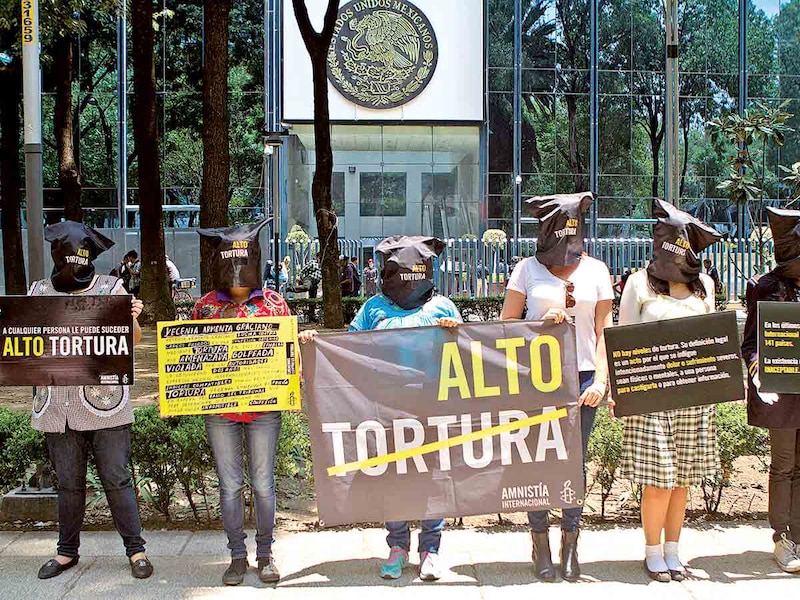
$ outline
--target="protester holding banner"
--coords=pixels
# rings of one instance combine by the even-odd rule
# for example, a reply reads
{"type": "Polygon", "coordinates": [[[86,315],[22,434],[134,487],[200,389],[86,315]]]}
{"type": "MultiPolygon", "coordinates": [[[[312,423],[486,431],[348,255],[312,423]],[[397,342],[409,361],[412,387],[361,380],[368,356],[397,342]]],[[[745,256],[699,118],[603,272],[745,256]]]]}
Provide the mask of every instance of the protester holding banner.
{"type": "MultiPolygon", "coordinates": [[[[575,323],[580,386],[581,426],[584,461],[598,405],[606,394],[608,375],[603,330],[612,325],[612,302],[614,297],[609,270],[604,263],[583,253],[584,213],[595,198],[591,192],[581,193],[536,197],[528,200],[540,224],[536,256],[524,260],[515,267],[508,282],[501,319],[520,319],[525,308],[527,320],[554,320],[557,324],[571,317],[575,323]]],[[[537,577],[548,582],[555,581],[556,575],[549,544],[549,510],[528,512],[533,544],[532,558],[537,577]]],[[[581,522],[582,506],[564,509],[562,518],[561,571],[565,580],[574,581],[580,577],[577,546],[581,522]]]]}
{"type": "MultiPolygon", "coordinates": [[[[244,529],[244,463],[243,444],[246,445],[250,485],[255,499],[256,529],[256,556],[260,581],[275,584],[280,578],[272,549],[276,499],[274,481],[274,464],[281,427],[281,413],[277,411],[254,413],[241,413],[206,416],[206,427],[218,474],[222,517],[232,561],[222,577],[225,585],[238,585],[242,582],[249,566],[244,529]]],[[[245,226],[197,230],[214,248],[214,289],[197,301],[191,319],[219,319],[290,316],[289,309],[284,299],[274,290],[262,287],[261,254],[258,237],[260,231],[270,220],[266,220],[245,226]]]]}
{"type": "MultiPolygon", "coordinates": [[[[383,268],[381,272],[382,293],[372,297],[362,306],[350,325],[350,331],[361,331],[431,326],[454,327],[462,322],[461,314],[449,298],[434,294],[433,269],[433,258],[440,255],[445,244],[437,238],[418,236],[391,236],[381,241],[376,250],[383,258],[383,268]]],[[[420,555],[420,578],[424,581],[434,581],[440,579],[442,569],[439,558],[441,534],[445,524],[443,519],[421,520],[418,548],[420,555]]],[[[390,555],[381,567],[380,576],[385,579],[399,579],[403,570],[409,564],[410,534],[409,522],[404,521],[384,523],[388,531],[387,542],[390,548],[390,555]]],[[[307,343],[316,336],[317,331],[308,330],[299,334],[300,343],[307,343]]]]}
{"type": "MultiPolygon", "coordinates": [[[[685,578],[685,570],[679,558],[678,543],[685,516],[687,489],[718,473],[719,467],[714,420],[715,405],[706,405],[626,417],[625,422],[621,475],[644,487],[641,506],[642,520],[646,543],[644,568],[651,578],[659,582],[680,581],[685,578]]],[[[714,283],[709,276],[701,273],[700,252],[722,238],[714,229],[668,203],[655,199],[653,203],[654,229],[653,257],[648,267],[631,275],[626,283],[621,300],[619,324],[625,325],[681,318],[711,313],[715,311],[714,283]]]]}
{"type": "MultiPolygon", "coordinates": [[[[152,575],[153,568],[145,553],[145,542],[142,538],[139,512],[128,466],[131,452],[130,439],[130,426],[134,419],[127,385],[99,385],[95,386],[42,386],[34,388],[32,428],[45,433],[49,454],[58,478],[59,537],[56,557],[45,563],[38,572],[39,579],[52,578],[75,566],[79,560],[80,533],[85,512],[86,475],[88,454],[91,449],[116,528],[123,540],[133,577],[143,579],[152,575]]],[[[54,268],[50,279],[35,281],[28,292],[30,296],[78,295],[82,296],[127,295],[122,279],[112,276],[96,276],[93,262],[98,255],[113,246],[113,242],[98,232],[78,222],[66,221],[46,227],[45,238],[50,244],[54,268]]],[[[141,339],[141,331],[136,320],[143,307],[141,301],[132,297],[132,308],[135,344],[141,339]]]]}
{"type": "Polygon", "coordinates": [[[800,211],[767,207],[768,216],[774,244],[777,267],[748,286],[747,303],[748,314],[742,344],[742,354],[749,367],[748,408],[748,421],[750,425],[770,429],[771,460],[769,472],[769,520],[773,530],[774,556],[781,569],[787,572],[800,572],[800,395],[768,393],[760,390],[758,351],[758,303],[762,301],[783,302],[800,302],[800,211]]]}

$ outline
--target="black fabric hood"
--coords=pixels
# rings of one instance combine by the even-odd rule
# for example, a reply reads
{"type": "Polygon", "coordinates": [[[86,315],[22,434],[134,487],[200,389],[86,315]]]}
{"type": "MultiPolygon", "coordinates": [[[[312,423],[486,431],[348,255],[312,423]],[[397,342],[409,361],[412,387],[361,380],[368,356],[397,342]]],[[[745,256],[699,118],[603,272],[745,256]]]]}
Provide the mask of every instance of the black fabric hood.
{"type": "Polygon", "coordinates": [[[259,231],[272,220],[266,219],[257,223],[239,226],[197,229],[198,234],[214,247],[214,286],[218,291],[236,287],[242,287],[254,289],[260,289],[263,283],[261,267],[261,251],[259,241],[259,231]]]}
{"type": "Polygon", "coordinates": [[[592,192],[580,192],[571,194],[559,194],[533,197],[526,201],[532,207],[532,215],[540,220],[540,224],[536,254],[537,260],[544,265],[555,266],[571,265],[578,262],[583,252],[584,224],[584,213],[596,198],[592,192]]]}
{"type": "Polygon", "coordinates": [[[417,236],[391,236],[381,241],[375,250],[383,256],[383,267],[381,274],[383,294],[405,310],[410,310],[421,306],[430,299],[434,292],[433,269],[433,258],[439,256],[445,247],[445,243],[435,237],[417,236]]]}
{"type": "Polygon", "coordinates": [[[653,258],[647,269],[650,275],[658,279],[669,282],[688,283],[698,278],[701,271],[700,252],[722,239],[722,235],[714,229],[689,214],[662,200],[654,199],[652,207],[653,218],[658,219],[653,229],[653,258]]]}
{"type": "Polygon", "coordinates": [[[47,226],[44,233],[45,240],[51,244],[51,254],[54,264],[51,280],[54,288],[60,292],[67,293],[88,288],[92,283],[95,273],[95,268],[93,262],[100,254],[113,246],[114,242],[110,240],[95,230],[81,223],[73,221],[66,221],[47,226]]]}
{"type": "Polygon", "coordinates": [[[775,250],[775,259],[778,264],[776,271],[783,277],[790,279],[800,279],[800,210],[781,209],[768,207],[767,212],[775,250]]]}

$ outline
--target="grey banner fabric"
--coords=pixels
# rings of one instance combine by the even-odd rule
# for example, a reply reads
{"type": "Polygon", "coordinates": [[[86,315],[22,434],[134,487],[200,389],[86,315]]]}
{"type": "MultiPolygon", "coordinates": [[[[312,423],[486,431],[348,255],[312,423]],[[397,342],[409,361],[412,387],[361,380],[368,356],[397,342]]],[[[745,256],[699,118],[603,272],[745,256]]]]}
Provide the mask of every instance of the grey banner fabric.
{"type": "Polygon", "coordinates": [[[498,323],[466,324],[453,329],[434,327],[326,335],[303,347],[304,393],[309,419],[314,460],[315,484],[320,520],[323,525],[437,518],[575,506],[582,502],[584,490],[574,326],[566,324],[517,321],[498,323]]]}

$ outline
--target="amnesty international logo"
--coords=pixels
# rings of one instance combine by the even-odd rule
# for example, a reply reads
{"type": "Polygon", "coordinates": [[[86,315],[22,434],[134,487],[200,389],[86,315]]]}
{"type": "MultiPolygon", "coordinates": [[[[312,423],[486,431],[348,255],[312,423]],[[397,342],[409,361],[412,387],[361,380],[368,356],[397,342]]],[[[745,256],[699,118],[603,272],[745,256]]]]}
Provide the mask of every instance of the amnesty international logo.
{"type": "Polygon", "coordinates": [[[335,88],[349,100],[361,106],[378,109],[394,108],[406,103],[421,93],[431,80],[438,60],[438,48],[435,34],[428,18],[413,4],[406,0],[353,0],[340,8],[328,57],[328,75],[335,88]]]}

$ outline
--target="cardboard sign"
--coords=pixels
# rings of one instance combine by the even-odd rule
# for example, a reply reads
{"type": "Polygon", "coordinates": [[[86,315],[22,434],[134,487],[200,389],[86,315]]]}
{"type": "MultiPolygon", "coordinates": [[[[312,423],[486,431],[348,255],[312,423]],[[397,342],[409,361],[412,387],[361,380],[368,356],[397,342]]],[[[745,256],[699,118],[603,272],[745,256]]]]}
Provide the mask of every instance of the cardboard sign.
{"type": "Polygon", "coordinates": [[[759,333],[759,376],[761,384],[761,391],[789,394],[800,394],[800,302],[758,302],[759,333]]]}
{"type": "Polygon", "coordinates": [[[584,498],[584,489],[577,365],[574,326],[565,324],[517,321],[461,325],[453,330],[437,327],[385,330],[321,336],[302,348],[310,431],[314,456],[315,484],[320,520],[323,525],[417,519],[428,519],[578,506],[584,498]]]}
{"type": "Polygon", "coordinates": [[[745,395],[743,373],[735,312],[723,312],[707,315],[610,328],[605,331],[612,395],[616,403],[615,412],[616,416],[628,416],[743,399],[745,395]]]}
{"type": "Polygon", "coordinates": [[[129,385],[134,383],[133,342],[133,321],[130,295],[103,296],[66,295],[62,296],[0,296],[0,385],[19,386],[44,386],[129,385]]]}
{"type": "Polygon", "coordinates": [[[299,372],[299,354],[297,350],[297,317],[273,317],[268,318],[162,322],[158,324],[158,349],[160,409],[161,416],[299,410],[301,406],[299,372]]]}

